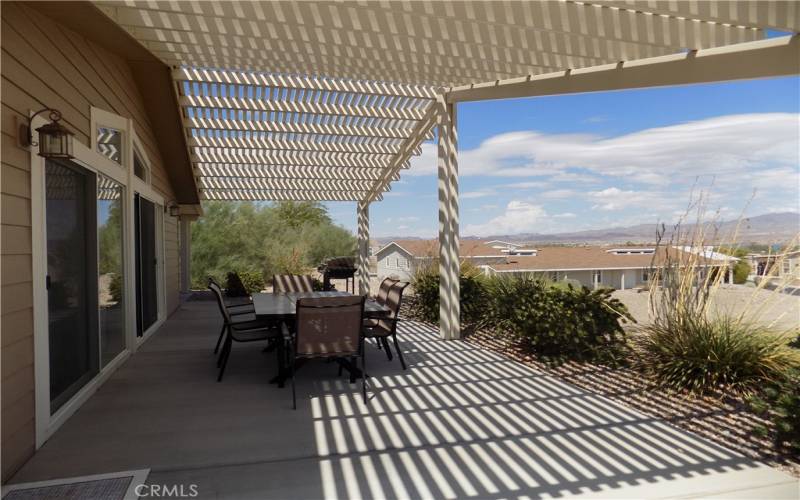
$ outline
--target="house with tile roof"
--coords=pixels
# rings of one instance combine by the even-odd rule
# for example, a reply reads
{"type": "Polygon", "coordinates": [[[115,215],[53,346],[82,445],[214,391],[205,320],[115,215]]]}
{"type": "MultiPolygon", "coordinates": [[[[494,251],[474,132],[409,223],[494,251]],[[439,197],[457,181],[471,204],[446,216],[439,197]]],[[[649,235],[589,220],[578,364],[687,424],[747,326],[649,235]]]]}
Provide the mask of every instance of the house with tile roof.
{"type": "MultiPolygon", "coordinates": [[[[487,275],[502,274],[533,275],[554,281],[569,280],[578,282],[590,288],[606,287],[623,290],[647,285],[652,274],[652,268],[663,260],[662,250],[653,247],[561,246],[534,247],[527,244],[496,241],[465,240],[460,242],[460,258],[482,269],[487,275]]],[[[434,240],[395,240],[384,246],[376,253],[378,278],[390,277],[403,280],[411,280],[418,268],[431,264],[438,255],[438,242],[434,240]]],[[[725,266],[730,257],[724,258],[703,254],[701,258],[706,266],[716,267],[725,266]]],[[[691,250],[675,248],[675,251],[688,254],[691,250]]]]}

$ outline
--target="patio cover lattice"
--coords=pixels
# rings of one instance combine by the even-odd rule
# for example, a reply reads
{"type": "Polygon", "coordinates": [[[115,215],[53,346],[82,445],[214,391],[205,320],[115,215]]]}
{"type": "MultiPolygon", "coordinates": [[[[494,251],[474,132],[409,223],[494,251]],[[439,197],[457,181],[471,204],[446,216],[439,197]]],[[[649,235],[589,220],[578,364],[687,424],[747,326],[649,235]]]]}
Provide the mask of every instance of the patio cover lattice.
{"type": "Polygon", "coordinates": [[[200,2],[130,1],[126,2],[97,2],[101,9],[152,52],[173,67],[196,179],[204,199],[377,200],[417,152],[436,121],[432,98],[446,88],[638,59],[761,39],[764,27],[797,30],[800,9],[791,2],[674,2],[595,1],[511,2],[291,2],[200,2]]]}

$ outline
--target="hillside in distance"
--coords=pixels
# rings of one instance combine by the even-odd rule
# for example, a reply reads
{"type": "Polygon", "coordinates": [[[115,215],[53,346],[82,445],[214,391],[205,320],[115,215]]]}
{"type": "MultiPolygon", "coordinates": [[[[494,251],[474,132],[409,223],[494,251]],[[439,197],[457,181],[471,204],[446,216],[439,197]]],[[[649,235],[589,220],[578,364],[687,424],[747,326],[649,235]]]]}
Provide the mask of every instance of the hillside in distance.
{"type": "MultiPolygon", "coordinates": [[[[656,239],[657,224],[641,224],[632,226],[550,234],[530,233],[511,235],[491,235],[490,239],[544,243],[590,243],[594,244],[631,242],[638,243],[653,243],[656,239]]],[[[800,213],[794,212],[764,214],[747,218],[741,221],[738,232],[737,243],[784,244],[796,237],[800,231],[800,213]]],[[[722,242],[729,242],[739,222],[738,220],[720,221],[718,234],[722,242]]],[[[665,239],[670,237],[672,230],[672,225],[667,224],[665,239]]],[[[689,224],[683,227],[688,230],[693,225],[689,224]]]]}
{"type": "MultiPolygon", "coordinates": [[[[581,231],[545,234],[541,233],[503,234],[485,235],[480,240],[494,239],[515,242],[524,242],[540,244],[595,244],[654,243],[656,239],[656,230],[660,226],[655,223],[581,231]]],[[[800,212],[783,212],[765,214],[747,218],[742,221],[736,242],[741,244],[754,243],[759,244],[782,245],[788,243],[800,233],[800,212]]],[[[729,243],[738,220],[720,221],[718,234],[721,240],[715,243],[729,243]]],[[[395,239],[420,239],[399,236],[375,238],[383,245],[395,239]]],[[[671,235],[672,225],[667,224],[666,229],[666,239],[671,235]]],[[[692,225],[688,224],[683,227],[688,230],[692,225]]]]}

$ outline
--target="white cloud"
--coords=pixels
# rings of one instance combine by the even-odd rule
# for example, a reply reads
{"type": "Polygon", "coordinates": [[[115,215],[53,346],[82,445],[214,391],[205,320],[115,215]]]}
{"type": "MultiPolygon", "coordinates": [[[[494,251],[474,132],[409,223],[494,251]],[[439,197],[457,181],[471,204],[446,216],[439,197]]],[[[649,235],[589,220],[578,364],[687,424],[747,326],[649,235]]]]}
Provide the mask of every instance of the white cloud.
{"type": "Polygon", "coordinates": [[[512,200],[506,206],[504,213],[483,224],[479,224],[467,225],[463,230],[464,236],[485,236],[495,234],[509,234],[538,231],[543,229],[540,223],[547,218],[547,214],[545,210],[542,206],[529,203],[524,201],[512,200]]]}
{"type": "MultiPolygon", "coordinates": [[[[698,175],[728,176],[745,174],[756,166],[766,165],[775,168],[792,168],[796,177],[799,157],[797,138],[800,134],[800,115],[793,113],[757,113],[722,116],[662,127],[648,129],[616,137],[608,138],[585,134],[547,134],[534,131],[517,131],[493,136],[474,149],[462,151],[459,156],[460,174],[477,176],[561,176],[566,181],[567,168],[582,168],[591,174],[612,176],[654,185],[690,179],[698,175]]],[[[424,144],[421,156],[414,159],[409,175],[436,174],[436,145],[424,144]]],[[[583,180],[592,179],[584,174],[583,180]]]]}
{"type": "Polygon", "coordinates": [[[576,214],[569,212],[564,212],[566,213],[554,214],[553,217],[556,218],[573,218],[577,217],[576,214]]]}
{"type": "Polygon", "coordinates": [[[547,199],[565,199],[573,197],[577,195],[575,191],[571,189],[556,189],[554,190],[550,190],[536,195],[536,197],[541,197],[547,199]]]}

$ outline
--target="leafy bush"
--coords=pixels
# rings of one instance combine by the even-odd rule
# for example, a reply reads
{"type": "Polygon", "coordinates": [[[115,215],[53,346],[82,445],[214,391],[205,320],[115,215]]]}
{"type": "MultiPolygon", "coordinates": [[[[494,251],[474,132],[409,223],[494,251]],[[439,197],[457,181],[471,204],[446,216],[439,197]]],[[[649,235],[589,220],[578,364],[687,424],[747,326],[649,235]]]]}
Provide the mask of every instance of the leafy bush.
{"type": "Polygon", "coordinates": [[[743,261],[738,261],[735,265],[733,269],[733,284],[743,284],[746,282],[749,275],[751,271],[751,267],[747,262],[743,261]]]}
{"type": "MultiPolygon", "coordinates": [[[[800,370],[793,370],[782,382],[769,384],[758,394],[750,398],[749,402],[752,409],[770,419],[774,426],[774,439],[778,448],[793,454],[800,454],[800,370]]],[[[766,435],[770,432],[765,426],[758,429],[760,434],[766,435]]]]}
{"type": "Polygon", "coordinates": [[[504,277],[493,278],[488,285],[488,295],[487,311],[495,328],[510,335],[521,343],[524,347],[549,361],[560,362],[568,359],[585,360],[615,364],[623,360],[626,346],[625,334],[620,322],[633,321],[624,304],[611,296],[612,290],[608,289],[590,290],[586,287],[576,288],[569,284],[556,286],[529,276],[508,278],[504,277]]]}
{"type": "MultiPolygon", "coordinates": [[[[485,281],[478,268],[468,263],[463,263],[461,267],[460,286],[460,295],[461,319],[465,327],[479,326],[485,322],[485,302],[486,286],[485,281]]],[[[416,301],[414,310],[414,314],[421,320],[433,323],[439,322],[439,279],[438,268],[434,265],[418,268],[412,281],[416,301]]]]}
{"type": "Polygon", "coordinates": [[[264,289],[265,281],[263,276],[260,272],[254,271],[239,271],[239,275],[246,290],[250,294],[259,292],[264,289]]]}
{"type": "Polygon", "coordinates": [[[244,296],[261,291],[264,287],[264,279],[260,272],[248,271],[235,271],[227,274],[226,292],[230,296],[244,296]]]}
{"type": "Polygon", "coordinates": [[[700,393],[706,393],[721,389],[742,393],[749,393],[764,383],[781,381],[789,371],[800,363],[798,352],[788,346],[785,336],[777,335],[765,328],[723,316],[712,318],[687,314],[683,314],[664,318],[657,318],[653,323],[642,328],[640,335],[635,336],[633,342],[637,356],[636,363],[640,368],[654,377],[657,382],[668,387],[700,393]]]}
{"type": "Polygon", "coordinates": [[[124,290],[124,284],[123,275],[114,272],[111,276],[109,284],[109,293],[113,302],[118,303],[122,301],[124,290]]]}
{"type": "MultiPolygon", "coordinates": [[[[611,363],[622,361],[625,349],[625,337],[620,321],[633,321],[625,306],[611,295],[611,289],[591,290],[584,287],[576,288],[568,283],[553,284],[530,277],[483,277],[474,266],[464,265],[461,277],[461,317],[465,328],[481,328],[509,335],[527,349],[549,360],[580,359],[611,363]]],[[[439,278],[435,268],[418,269],[413,282],[416,300],[413,312],[424,321],[437,322],[439,317],[439,278]]]]}

